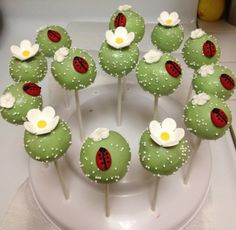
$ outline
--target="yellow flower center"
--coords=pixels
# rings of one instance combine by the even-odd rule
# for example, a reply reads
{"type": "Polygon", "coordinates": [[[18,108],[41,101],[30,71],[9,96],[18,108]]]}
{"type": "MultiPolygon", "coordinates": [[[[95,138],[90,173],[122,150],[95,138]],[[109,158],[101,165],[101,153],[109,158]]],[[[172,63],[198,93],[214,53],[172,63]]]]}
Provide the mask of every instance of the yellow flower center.
{"type": "Polygon", "coordinates": [[[28,57],[30,55],[30,51],[26,50],[25,49],[22,53],[22,54],[24,57],[28,57]]]}
{"type": "Polygon", "coordinates": [[[40,122],[39,120],[37,124],[38,128],[45,128],[47,124],[48,123],[44,120],[40,120],[40,122]]]}
{"type": "Polygon", "coordinates": [[[167,19],[165,23],[169,25],[173,23],[173,20],[172,19],[168,19],[168,21],[167,19]]]}
{"type": "Polygon", "coordinates": [[[117,38],[116,39],[116,43],[119,44],[123,43],[124,39],[123,41],[123,38],[119,37],[117,38]]]}
{"type": "Polygon", "coordinates": [[[161,139],[166,141],[170,139],[170,137],[169,133],[165,132],[162,132],[160,136],[161,139]]]}

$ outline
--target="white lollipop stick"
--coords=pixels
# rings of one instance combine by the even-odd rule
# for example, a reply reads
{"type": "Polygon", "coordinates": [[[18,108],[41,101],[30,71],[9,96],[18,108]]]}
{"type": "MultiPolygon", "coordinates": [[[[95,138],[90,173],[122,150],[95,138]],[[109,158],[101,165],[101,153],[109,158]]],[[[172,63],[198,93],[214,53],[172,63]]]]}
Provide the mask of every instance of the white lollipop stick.
{"type": "Polygon", "coordinates": [[[66,90],[64,90],[64,95],[63,96],[65,108],[68,109],[70,106],[70,92],[66,90]]]}
{"type": "Polygon", "coordinates": [[[109,217],[110,215],[110,209],[109,194],[109,184],[105,184],[105,211],[106,217],[109,217]]]}
{"type": "Polygon", "coordinates": [[[84,132],[82,118],[80,103],[79,95],[79,91],[75,91],[75,99],[76,103],[77,117],[79,128],[79,132],[81,141],[85,140],[84,139],[84,132]]]}
{"type": "Polygon", "coordinates": [[[158,104],[159,97],[158,96],[154,96],[154,102],[153,115],[153,120],[155,120],[157,118],[158,104]]]}
{"type": "Polygon", "coordinates": [[[122,78],[120,77],[118,77],[118,87],[117,102],[117,125],[119,126],[121,125],[122,111],[122,97],[123,93],[122,78]]]}
{"type": "Polygon", "coordinates": [[[57,159],[56,161],[54,161],[55,166],[58,177],[63,193],[66,200],[70,199],[69,198],[69,191],[66,185],[65,184],[63,176],[58,164],[58,163],[57,159]]]}
{"type": "Polygon", "coordinates": [[[156,176],[155,181],[154,187],[154,191],[151,204],[151,209],[152,211],[156,211],[157,205],[157,200],[158,190],[160,179],[160,177],[158,176],[156,176]]]}
{"type": "Polygon", "coordinates": [[[185,105],[186,104],[189,102],[189,101],[192,95],[193,89],[192,82],[189,89],[187,96],[185,105]]]}
{"type": "Polygon", "coordinates": [[[126,92],[127,94],[126,90],[127,92],[126,85],[126,78],[124,77],[122,85],[123,89],[122,100],[123,102],[126,96],[126,92]]]}
{"type": "Polygon", "coordinates": [[[186,168],[186,171],[182,171],[183,173],[183,182],[186,186],[189,182],[189,181],[193,167],[194,167],[194,163],[196,158],[196,156],[200,147],[202,140],[201,138],[197,137],[197,139],[194,146],[193,145],[193,150],[190,156],[190,158],[188,162],[184,168],[186,168]]]}

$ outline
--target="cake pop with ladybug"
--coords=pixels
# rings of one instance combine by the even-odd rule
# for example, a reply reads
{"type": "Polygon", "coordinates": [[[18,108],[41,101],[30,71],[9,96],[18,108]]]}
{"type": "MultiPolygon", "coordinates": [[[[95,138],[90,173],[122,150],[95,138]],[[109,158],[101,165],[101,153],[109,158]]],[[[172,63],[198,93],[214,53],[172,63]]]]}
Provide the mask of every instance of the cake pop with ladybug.
{"type": "Polygon", "coordinates": [[[208,94],[213,95],[222,99],[223,100],[227,100],[231,97],[234,92],[235,86],[235,82],[236,80],[235,75],[231,70],[224,66],[219,64],[212,64],[210,65],[203,65],[199,70],[195,71],[195,72],[192,83],[194,91],[198,94],[204,92],[208,94]]]}
{"type": "Polygon", "coordinates": [[[205,65],[209,65],[217,62],[220,56],[220,47],[219,47],[217,39],[212,35],[210,35],[206,34],[203,30],[199,28],[191,32],[190,38],[187,39],[184,45],[182,52],[184,60],[189,67],[193,69],[198,69],[202,66],[205,65]]]}
{"type": "Polygon", "coordinates": [[[93,59],[86,51],[76,48],[70,48],[62,47],[55,52],[54,59],[51,66],[51,70],[54,77],[57,82],[64,88],[68,90],[79,90],[85,88],[94,82],[96,75],[96,65],[93,59]]]}
{"type": "Polygon", "coordinates": [[[227,105],[220,99],[214,96],[205,94],[206,93],[201,93],[194,96],[189,103],[185,106],[184,113],[184,121],[186,126],[188,130],[197,136],[204,139],[211,140],[215,140],[223,136],[230,126],[232,122],[232,117],[231,112],[227,105]]]}
{"type": "Polygon", "coordinates": [[[43,100],[42,102],[41,89],[37,84],[32,82],[27,82],[29,83],[16,83],[9,86],[5,90],[0,98],[0,109],[2,117],[7,121],[13,124],[22,125],[26,119],[27,113],[27,112],[32,109],[40,109],[42,106],[43,100]]]}
{"type": "Polygon", "coordinates": [[[163,96],[168,95],[174,92],[181,83],[182,73],[182,69],[177,59],[169,54],[167,53],[163,53],[159,50],[151,50],[144,55],[144,56],[139,62],[136,69],[136,74],[138,81],[139,85],[146,91],[147,91],[155,96],[163,96]]]}
{"type": "Polygon", "coordinates": [[[141,41],[144,35],[145,31],[145,23],[143,17],[139,14],[133,10],[132,11],[132,6],[128,5],[122,5],[120,6],[119,6],[117,11],[113,14],[110,20],[109,27],[109,29],[115,31],[116,28],[120,27],[124,27],[126,28],[128,32],[133,32],[135,33],[135,37],[134,42],[136,42],[136,43],[141,41]]]}
{"type": "Polygon", "coordinates": [[[63,47],[70,48],[71,46],[72,41],[69,35],[65,29],[63,27],[54,25],[49,25],[51,26],[44,26],[40,27],[37,31],[36,42],[38,43],[41,50],[44,54],[45,56],[49,57],[53,57],[55,53],[59,48],[63,47]]]}

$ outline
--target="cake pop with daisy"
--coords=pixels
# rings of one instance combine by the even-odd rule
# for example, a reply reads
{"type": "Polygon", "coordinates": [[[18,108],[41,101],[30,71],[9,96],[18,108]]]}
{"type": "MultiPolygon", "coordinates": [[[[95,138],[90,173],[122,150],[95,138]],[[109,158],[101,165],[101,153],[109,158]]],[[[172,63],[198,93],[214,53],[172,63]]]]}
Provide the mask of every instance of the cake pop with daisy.
{"type": "Polygon", "coordinates": [[[13,44],[10,48],[13,58],[12,56],[9,66],[9,71],[11,76],[14,81],[19,82],[32,82],[36,83],[42,81],[44,78],[46,74],[47,70],[47,61],[44,55],[39,49],[39,45],[37,44],[33,44],[28,40],[25,40],[21,41],[20,46],[14,45],[13,44]]]}

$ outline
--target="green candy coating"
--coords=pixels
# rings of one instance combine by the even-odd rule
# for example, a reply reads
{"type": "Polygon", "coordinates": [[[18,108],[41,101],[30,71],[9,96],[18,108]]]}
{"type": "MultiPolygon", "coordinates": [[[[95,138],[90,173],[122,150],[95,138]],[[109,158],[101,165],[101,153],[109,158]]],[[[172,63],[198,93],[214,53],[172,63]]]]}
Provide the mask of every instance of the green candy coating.
{"type": "Polygon", "coordinates": [[[54,60],[51,65],[51,70],[54,77],[57,82],[64,88],[68,90],[79,90],[87,87],[94,82],[96,75],[97,74],[95,61],[93,59],[86,51],[80,49],[74,48],[70,48],[68,56],[65,57],[64,61],[60,62],[58,62],[54,60]],[[82,57],[88,64],[88,68],[87,72],[83,73],[81,73],[77,72],[73,66],[73,61],[75,57],[82,57]]]}
{"type": "Polygon", "coordinates": [[[215,140],[223,136],[232,123],[232,117],[231,112],[227,105],[222,101],[218,98],[211,96],[210,100],[206,103],[203,105],[193,105],[191,100],[185,107],[184,112],[184,121],[186,126],[188,130],[197,136],[208,140],[215,140]],[[211,113],[214,108],[217,108],[223,110],[226,115],[227,115],[228,119],[226,126],[222,127],[216,127],[213,123],[211,119],[211,113]]]}
{"type": "Polygon", "coordinates": [[[13,56],[10,62],[9,69],[9,71],[11,76],[14,81],[19,82],[32,82],[37,83],[43,80],[46,75],[47,71],[47,61],[43,53],[39,52],[37,54],[29,59],[22,61],[14,57],[13,56]]]}
{"type": "Polygon", "coordinates": [[[171,52],[177,50],[180,46],[183,40],[184,36],[184,31],[182,26],[181,25],[177,25],[173,27],[169,27],[161,25],[162,24],[157,24],[154,28],[151,35],[151,40],[154,46],[156,46],[156,47],[164,52],[171,52]]]}
{"type": "Polygon", "coordinates": [[[138,46],[134,43],[133,43],[129,46],[125,47],[121,49],[116,49],[110,46],[107,42],[103,42],[100,49],[99,54],[99,62],[103,70],[110,75],[116,77],[124,77],[134,69],[138,61],[139,55],[139,51],[138,46]]]}
{"type": "Polygon", "coordinates": [[[100,141],[96,142],[91,138],[87,138],[83,144],[80,154],[80,165],[85,176],[89,178],[97,183],[112,183],[117,182],[124,177],[126,173],[130,163],[131,155],[130,148],[126,140],[118,133],[114,131],[109,131],[109,137],[100,141]],[[98,168],[96,161],[96,155],[98,150],[102,147],[108,150],[111,156],[112,162],[110,168],[104,171],[98,168]]]}
{"type": "Polygon", "coordinates": [[[128,32],[133,32],[135,33],[135,37],[134,42],[138,43],[139,42],[141,41],[144,35],[145,31],[145,23],[143,17],[136,12],[132,10],[119,11],[118,9],[112,16],[111,16],[109,24],[109,29],[114,31],[116,29],[115,24],[115,20],[118,14],[121,13],[126,17],[126,23],[125,28],[126,28],[128,32]]]}
{"type": "Polygon", "coordinates": [[[167,71],[165,67],[165,63],[168,61],[173,61],[179,64],[178,60],[169,54],[168,53],[164,53],[158,62],[152,63],[146,63],[144,59],[144,58],[140,60],[137,66],[136,70],[136,74],[139,85],[146,91],[156,96],[161,96],[168,95],[174,92],[180,84],[182,78],[182,74],[176,78],[171,76],[167,71]]]}
{"type": "Polygon", "coordinates": [[[229,99],[232,95],[234,91],[235,87],[231,90],[226,89],[221,83],[220,78],[222,74],[226,74],[228,75],[236,82],[235,74],[230,70],[226,67],[219,64],[215,64],[217,65],[214,65],[214,74],[205,76],[200,76],[202,75],[195,71],[192,83],[194,91],[198,94],[204,92],[207,94],[215,96],[225,100],[229,99]]]}
{"type": "Polygon", "coordinates": [[[11,108],[4,108],[0,107],[2,117],[7,121],[13,124],[17,124],[19,125],[23,124],[26,120],[26,117],[29,110],[36,108],[41,109],[42,107],[42,103],[43,103],[41,95],[37,96],[31,96],[26,93],[23,91],[23,87],[24,83],[17,83],[11,85],[7,87],[3,94],[7,93],[7,92],[11,93],[15,100],[14,106],[11,108]]]}
{"type": "Polygon", "coordinates": [[[47,27],[38,31],[36,38],[36,43],[38,43],[42,52],[43,52],[46,57],[53,57],[55,53],[59,48],[64,47],[70,48],[72,42],[70,37],[64,28],[60,27],[62,26],[50,25],[52,26],[47,26],[47,27]],[[59,33],[61,36],[60,40],[58,42],[54,42],[50,40],[48,36],[48,31],[50,30],[55,31],[59,33]]]}
{"type": "Polygon", "coordinates": [[[44,162],[48,162],[55,161],[66,153],[71,144],[71,138],[72,138],[70,129],[67,124],[67,123],[61,120],[60,120],[56,128],[49,133],[41,135],[36,135],[31,133],[26,130],[25,129],[24,138],[24,144],[26,152],[28,153],[30,157],[38,161],[44,162]]]}
{"type": "Polygon", "coordinates": [[[206,34],[201,37],[196,39],[188,38],[185,43],[183,48],[182,53],[185,62],[190,68],[195,69],[197,69],[204,65],[209,65],[217,62],[220,56],[220,48],[218,44],[217,39],[212,35],[208,35],[206,34]],[[211,58],[204,56],[203,50],[203,46],[206,41],[210,41],[213,42],[216,48],[216,54],[212,57],[211,58]]]}
{"type": "Polygon", "coordinates": [[[145,130],[141,137],[140,142],[139,155],[142,166],[147,170],[151,172],[155,175],[161,176],[166,175],[170,175],[177,171],[186,161],[188,159],[190,150],[187,140],[183,139],[182,139],[178,145],[171,147],[164,147],[160,146],[154,142],[150,136],[150,132],[149,130],[145,130]]]}

